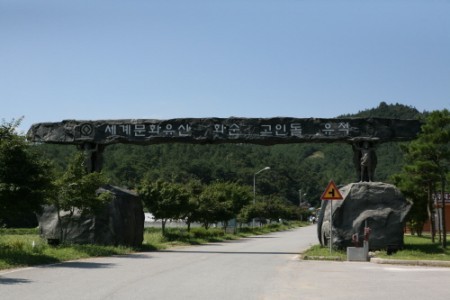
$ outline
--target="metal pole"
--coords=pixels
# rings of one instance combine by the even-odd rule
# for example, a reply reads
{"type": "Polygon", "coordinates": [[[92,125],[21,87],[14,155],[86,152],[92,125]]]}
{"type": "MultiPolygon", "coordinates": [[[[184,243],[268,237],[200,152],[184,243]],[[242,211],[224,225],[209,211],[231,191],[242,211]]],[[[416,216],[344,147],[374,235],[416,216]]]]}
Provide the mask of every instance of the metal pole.
{"type": "MultiPolygon", "coordinates": [[[[256,172],[253,177],[253,205],[255,208],[256,200],[256,172]]],[[[253,217],[252,224],[253,229],[255,226],[255,218],[253,217]]]]}
{"type": "Polygon", "coordinates": [[[330,239],[329,243],[330,249],[330,255],[332,252],[332,240],[333,234],[332,229],[333,231],[332,216],[332,205],[333,201],[332,200],[328,200],[330,201],[330,239]]]}
{"type": "Polygon", "coordinates": [[[253,179],[253,204],[257,203],[256,202],[256,174],[254,174],[253,179]]]}
{"type": "MultiPolygon", "coordinates": [[[[266,167],[260,170],[255,173],[254,172],[253,183],[253,203],[255,206],[256,202],[256,175],[263,171],[271,169],[269,168],[271,167],[266,167]]],[[[251,226],[255,227],[255,218],[253,218],[253,225],[251,226]]]]}

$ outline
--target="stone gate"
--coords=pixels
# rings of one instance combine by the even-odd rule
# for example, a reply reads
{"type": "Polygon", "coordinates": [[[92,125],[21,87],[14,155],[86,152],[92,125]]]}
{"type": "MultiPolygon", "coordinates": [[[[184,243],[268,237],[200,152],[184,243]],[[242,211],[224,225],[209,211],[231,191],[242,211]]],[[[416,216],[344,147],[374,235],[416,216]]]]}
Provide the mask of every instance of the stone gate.
{"type": "Polygon", "coordinates": [[[346,143],[351,145],[354,152],[355,167],[357,171],[365,181],[371,181],[376,164],[375,145],[386,142],[413,140],[420,131],[421,122],[417,120],[408,120],[377,118],[292,118],[288,117],[266,118],[232,118],[188,118],[163,120],[147,119],[101,120],[94,121],[68,120],[55,123],[40,123],[32,125],[27,134],[28,141],[40,143],[73,144],[86,152],[88,163],[88,168],[92,171],[99,171],[102,167],[102,154],[106,146],[119,143],[148,145],[166,143],[184,143],[207,144],[232,143],[248,143],[264,145],[299,143],[346,143]],[[369,165],[363,165],[364,156],[370,161],[369,165]]]}
{"type": "MultiPolygon", "coordinates": [[[[373,181],[373,176],[377,161],[375,146],[380,143],[412,140],[418,135],[422,124],[417,120],[408,120],[377,118],[336,118],[330,119],[277,117],[279,118],[189,118],[164,120],[140,119],[84,121],[78,120],[67,120],[56,123],[40,123],[32,125],[27,134],[28,141],[39,143],[70,144],[76,145],[85,153],[89,172],[100,171],[102,167],[104,149],[109,145],[118,143],[148,145],[167,143],[215,144],[224,143],[248,143],[266,145],[300,143],[346,143],[351,145],[356,172],[361,181],[373,181]]],[[[105,236],[111,232],[138,231],[138,237],[142,236],[143,220],[143,212],[136,213],[134,207],[129,215],[135,215],[132,230],[113,230],[122,218],[112,222],[107,222],[103,225],[99,222],[101,230],[88,230],[87,237],[99,231],[96,236],[105,236]]],[[[351,220],[352,225],[345,228],[347,235],[359,232],[362,220],[377,220],[381,218],[378,214],[365,214],[367,210],[363,210],[363,217],[354,217],[360,222],[355,225],[355,220],[351,220]]],[[[123,240],[132,240],[134,245],[142,240],[120,234],[100,242],[109,243],[119,243],[123,240]]],[[[323,242],[327,232],[322,217],[318,224],[319,239],[323,242]]],[[[76,226],[72,240],[76,240],[80,236],[86,235],[81,226],[76,226]]],[[[402,240],[401,224],[403,220],[393,216],[394,224],[400,224],[399,237],[395,236],[394,241],[402,240]]],[[[349,243],[343,238],[331,242],[341,244],[349,243]]],[[[404,216],[408,210],[403,209],[400,215],[404,216]]],[[[47,232],[52,233],[54,228],[52,226],[47,232]]],[[[343,230],[332,227],[334,232],[343,230]]],[[[103,216],[97,216],[95,220],[101,220],[103,216]]],[[[386,229],[379,234],[384,237],[386,229]]],[[[379,208],[370,210],[378,212],[379,208]]],[[[391,209],[387,215],[392,216],[391,209]]],[[[376,202],[376,207],[382,202],[376,202]]],[[[384,240],[378,244],[384,245],[384,240]]],[[[52,220],[51,216],[46,219],[52,220]]],[[[383,228],[390,228],[390,225],[383,228]]],[[[386,223],[383,218],[382,223],[386,223]]]]}

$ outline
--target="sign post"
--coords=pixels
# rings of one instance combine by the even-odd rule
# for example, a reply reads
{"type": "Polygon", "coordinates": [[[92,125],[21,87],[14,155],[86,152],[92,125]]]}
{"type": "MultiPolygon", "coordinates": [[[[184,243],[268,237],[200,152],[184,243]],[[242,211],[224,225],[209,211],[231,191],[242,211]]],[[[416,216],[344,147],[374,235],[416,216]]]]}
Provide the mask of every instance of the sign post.
{"type": "MultiPolygon", "coordinates": [[[[330,180],[330,181],[327,186],[321,197],[321,200],[336,200],[342,200],[343,198],[339,190],[333,180],[330,180]]],[[[332,232],[333,228],[332,221],[332,211],[333,213],[332,207],[332,203],[334,202],[330,201],[330,238],[329,242],[330,248],[330,254],[332,251],[332,232]]]]}

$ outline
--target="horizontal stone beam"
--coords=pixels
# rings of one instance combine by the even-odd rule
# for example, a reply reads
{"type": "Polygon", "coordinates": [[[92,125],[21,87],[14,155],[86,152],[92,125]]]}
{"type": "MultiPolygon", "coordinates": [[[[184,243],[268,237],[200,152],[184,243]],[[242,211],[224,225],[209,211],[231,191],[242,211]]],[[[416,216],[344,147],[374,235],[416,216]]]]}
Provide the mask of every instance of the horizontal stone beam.
{"type": "Polygon", "coordinates": [[[287,117],[265,118],[186,118],[162,120],[146,119],[111,120],[66,120],[55,123],[40,123],[32,125],[27,134],[28,141],[40,143],[71,144],[78,145],[88,143],[104,145],[119,143],[138,144],[147,145],[165,143],[195,143],[199,144],[222,143],[249,143],[265,145],[296,143],[319,143],[342,142],[351,143],[355,141],[368,140],[381,142],[413,140],[420,131],[421,122],[417,120],[408,120],[377,118],[293,118],[287,117]]]}

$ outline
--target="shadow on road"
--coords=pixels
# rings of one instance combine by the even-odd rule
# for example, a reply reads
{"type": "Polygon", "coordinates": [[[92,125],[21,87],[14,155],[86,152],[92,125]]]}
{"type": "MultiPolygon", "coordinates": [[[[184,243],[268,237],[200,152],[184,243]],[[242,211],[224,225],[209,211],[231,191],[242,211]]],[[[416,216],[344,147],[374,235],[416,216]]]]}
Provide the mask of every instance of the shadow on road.
{"type": "Polygon", "coordinates": [[[271,239],[278,238],[280,237],[274,236],[250,236],[245,238],[250,239],[271,239]]]}
{"type": "Polygon", "coordinates": [[[45,266],[41,266],[44,268],[56,268],[54,267],[61,268],[73,268],[88,269],[109,268],[114,266],[116,264],[106,263],[86,262],[79,261],[75,261],[71,262],[66,262],[58,264],[51,265],[45,266]]]}
{"type": "Polygon", "coordinates": [[[152,258],[150,254],[144,254],[146,253],[141,254],[137,253],[133,253],[131,254],[121,255],[117,257],[124,258],[142,259],[150,259],[152,258]]]}
{"type": "Polygon", "coordinates": [[[1,277],[0,275],[0,285],[4,284],[7,285],[22,284],[27,283],[31,283],[31,281],[27,279],[15,278],[9,278],[1,277]]]}
{"type": "Polygon", "coordinates": [[[211,251],[191,250],[162,250],[158,252],[171,253],[182,253],[203,254],[239,254],[260,255],[297,255],[300,253],[294,252],[264,252],[242,251],[244,252],[238,251],[235,252],[231,251],[230,252],[224,251],[211,251]]]}

